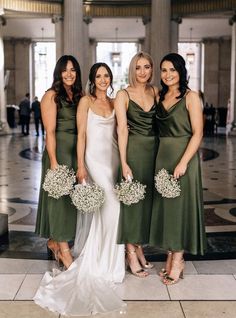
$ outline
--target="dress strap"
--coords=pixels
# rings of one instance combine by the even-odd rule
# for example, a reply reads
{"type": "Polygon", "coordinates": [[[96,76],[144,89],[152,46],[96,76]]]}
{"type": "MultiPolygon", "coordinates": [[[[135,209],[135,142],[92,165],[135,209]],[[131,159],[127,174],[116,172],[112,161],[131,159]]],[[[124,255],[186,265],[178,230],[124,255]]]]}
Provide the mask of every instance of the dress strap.
{"type": "Polygon", "coordinates": [[[126,89],[123,89],[127,94],[130,101],[130,96],[127,90],[126,89]]]}
{"type": "Polygon", "coordinates": [[[154,88],[151,84],[150,87],[152,88],[154,95],[154,101],[156,101],[156,93],[154,88]]]}

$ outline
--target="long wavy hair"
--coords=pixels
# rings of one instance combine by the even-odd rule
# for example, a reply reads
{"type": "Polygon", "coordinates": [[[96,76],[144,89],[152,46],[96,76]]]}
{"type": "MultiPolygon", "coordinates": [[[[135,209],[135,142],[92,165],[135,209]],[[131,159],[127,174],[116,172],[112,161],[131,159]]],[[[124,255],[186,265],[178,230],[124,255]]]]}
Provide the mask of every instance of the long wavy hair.
{"type": "Polygon", "coordinates": [[[100,67],[104,67],[107,71],[109,75],[110,79],[110,86],[111,90],[110,95],[112,94],[114,90],[112,84],[113,86],[113,76],[112,72],[110,68],[107,64],[102,62],[98,62],[93,65],[90,70],[89,76],[88,93],[94,97],[96,98],[96,88],[95,84],[96,76],[97,72],[100,67]]]}
{"type": "Polygon", "coordinates": [[[62,107],[61,106],[61,100],[67,100],[68,96],[64,87],[62,77],[62,73],[66,68],[68,61],[71,61],[76,72],[76,78],[75,82],[72,87],[73,98],[72,99],[73,103],[78,104],[79,100],[80,100],[81,96],[83,96],[82,86],[81,75],[81,71],[80,66],[77,60],[73,56],[69,55],[62,55],[58,60],[55,67],[53,75],[53,82],[51,88],[48,90],[54,90],[56,94],[54,100],[58,108],[62,107]]]}
{"type": "MultiPolygon", "coordinates": [[[[188,85],[187,74],[187,70],[185,65],[185,61],[182,56],[176,53],[170,53],[166,55],[165,55],[161,61],[160,64],[160,70],[162,67],[162,62],[167,61],[171,62],[178,73],[180,78],[179,83],[179,88],[180,95],[175,98],[180,99],[181,99],[189,88],[188,85]]],[[[160,97],[160,101],[163,101],[168,90],[168,86],[164,84],[163,80],[160,81],[162,88],[159,93],[160,97]]]]}

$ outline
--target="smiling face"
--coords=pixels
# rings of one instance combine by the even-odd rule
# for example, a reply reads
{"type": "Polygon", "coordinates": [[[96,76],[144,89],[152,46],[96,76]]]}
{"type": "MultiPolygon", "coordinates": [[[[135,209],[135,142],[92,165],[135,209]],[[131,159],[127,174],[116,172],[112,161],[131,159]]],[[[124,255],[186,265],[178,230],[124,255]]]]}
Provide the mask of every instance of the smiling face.
{"type": "Polygon", "coordinates": [[[175,86],[179,84],[180,78],[179,74],[172,63],[173,62],[167,61],[163,61],[163,62],[161,65],[161,79],[165,85],[170,86],[175,86]]]}
{"type": "Polygon", "coordinates": [[[72,86],[75,82],[76,78],[76,71],[74,67],[72,62],[69,60],[67,63],[66,68],[62,71],[61,75],[62,77],[63,85],[68,87],[72,86]]]}
{"type": "Polygon", "coordinates": [[[111,83],[111,79],[109,74],[106,68],[102,66],[98,68],[95,78],[95,83],[96,89],[103,91],[106,91],[109,87],[111,83]]]}
{"type": "Polygon", "coordinates": [[[143,84],[147,83],[150,79],[152,75],[152,67],[149,61],[145,58],[141,58],[137,61],[136,66],[136,79],[137,83],[143,84]]]}

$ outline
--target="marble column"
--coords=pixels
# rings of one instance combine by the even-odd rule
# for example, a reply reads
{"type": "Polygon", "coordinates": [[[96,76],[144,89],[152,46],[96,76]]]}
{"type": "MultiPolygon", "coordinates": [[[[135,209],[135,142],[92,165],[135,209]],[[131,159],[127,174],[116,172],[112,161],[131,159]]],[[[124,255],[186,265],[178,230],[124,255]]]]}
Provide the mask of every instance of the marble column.
{"type": "Polygon", "coordinates": [[[170,51],[174,53],[178,53],[178,49],[179,35],[179,24],[182,23],[182,19],[180,17],[176,17],[172,19],[171,18],[171,23],[170,28],[171,32],[170,33],[170,51]]]}
{"type": "Polygon", "coordinates": [[[144,51],[150,54],[151,50],[151,18],[146,16],[142,18],[142,21],[145,27],[145,37],[144,42],[142,46],[142,51],[144,51]]]}
{"type": "Polygon", "coordinates": [[[229,22],[232,26],[231,46],[231,68],[230,87],[230,104],[228,117],[228,121],[235,124],[236,122],[236,15],[234,15],[229,21],[229,22]]]}
{"type": "Polygon", "coordinates": [[[6,103],[5,88],[4,69],[4,47],[2,33],[2,29],[4,26],[6,22],[6,20],[2,17],[0,15],[0,133],[4,131],[4,132],[8,130],[7,118],[6,109],[6,103]]]}
{"type": "Polygon", "coordinates": [[[56,50],[56,60],[58,60],[63,54],[63,30],[63,17],[59,15],[54,15],[52,18],[52,23],[56,24],[55,25],[55,32],[56,50]]]}
{"type": "Polygon", "coordinates": [[[73,55],[78,61],[81,67],[82,73],[83,75],[84,65],[84,41],[85,41],[84,37],[83,20],[83,0],[64,0],[64,54],[73,55]]]}
{"type": "Polygon", "coordinates": [[[160,73],[159,66],[160,62],[164,55],[170,52],[171,36],[170,38],[171,20],[171,0],[156,0],[152,2],[151,28],[151,54],[154,61],[156,73],[156,82],[159,83],[160,81],[160,73]]]}

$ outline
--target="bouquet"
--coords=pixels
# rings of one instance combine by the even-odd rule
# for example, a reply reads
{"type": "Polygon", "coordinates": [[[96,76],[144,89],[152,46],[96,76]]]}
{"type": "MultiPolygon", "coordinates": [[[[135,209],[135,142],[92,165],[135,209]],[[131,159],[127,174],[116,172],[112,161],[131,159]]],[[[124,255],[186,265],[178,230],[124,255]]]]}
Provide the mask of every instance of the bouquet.
{"type": "Polygon", "coordinates": [[[130,176],[128,176],[128,180],[122,180],[119,184],[115,185],[114,190],[117,196],[118,200],[127,205],[130,205],[136,203],[145,198],[145,192],[146,185],[141,184],[141,183],[136,180],[132,180],[130,176]]]}
{"type": "Polygon", "coordinates": [[[52,170],[53,169],[48,169],[46,173],[45,178],[43,185],[43,189],[48,192],[48,196],[58,199],[62,196],[65,195],[69,195],[71,191],[73,188],[73,186],[76,181],[75,173],[74,172],[72,168],[71,170],[65,165],[58,165],[56,169],[52,170]]]}
{"type": "Polygon", "coordinates": [[[75,205],[78,210],[84,213],[88,213],[96,211],[96,210],[102,206],[105,200],[105,196],[104,191],[100,186],[94,183],[90,184],[88,184],[84,181],[82,182],[84,183],[75,185],[74,189],[70,194],[71,200],[72,198],[72,203],[75,205]]]}
{"type": "Polygon", "coordinates": [[[169,174],[167,170],[163,168],[157,173],[154,179],[155,179],[155,186],[158,192],[165,198],[174,198],[180,196],[181,190],[179,181],[172,176],[174,175],[169,174]]]}

